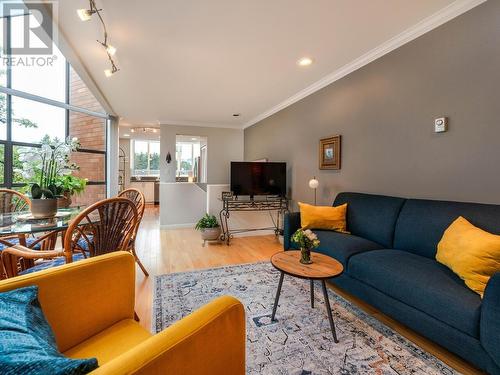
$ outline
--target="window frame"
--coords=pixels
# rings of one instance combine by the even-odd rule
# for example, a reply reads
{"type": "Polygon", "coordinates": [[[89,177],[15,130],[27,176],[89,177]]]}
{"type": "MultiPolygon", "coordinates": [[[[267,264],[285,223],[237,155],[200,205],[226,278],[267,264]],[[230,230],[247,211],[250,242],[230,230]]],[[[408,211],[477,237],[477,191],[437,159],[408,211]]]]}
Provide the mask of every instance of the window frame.
{"type": "MultiPolygon", "coordinates": [[[[145,175],[140,175],[135,173],[136,170],[135,165],[135,153],[136,155],[135,148],[136,142],[143,142],[147,143],[147,171],[151,173],[151,143],[156,143],[160,145],[160,141],[145,139],[132,139],[131,155],[132,165],[131,172],[131,176],[136,177],[136,176],[143,177],[149,176],[158,177],[160,176],[160,169],[153,171],[158,171],[158,173],[157,174],[153,174],[149,173],[145,175]]],[[[158,155],[160,156],[160,152],[158,155]]]]}
{"type": "MultiPolygon", "coordinates": [[[[21,142],[12,140],[12,97],[18,97],[36,102],[65,109],[65,137],[70,136],[70,111],[84,114],[90,116],[101,118],[105,120],[105,150],[99,150],[83,148],[78,148],[77,152],[100,154],[104,155],[104,170],[105,172],[103,181],[88,181],[86,185],[103,185],[108,186],[108,140],[111,117],[105,113],[96,112],[70,104],[70,64],[66,59],[65,64],[65,102],[63,102],[17,90],[12,88],[12,67],[7,64],[6,75],[6,81],[7,87],[0,85],[0,94],[5,94],[6,98],[6,140],[0,140],[0,144],[4,144],[4,176],[3,183],[0,183],[0,188],[17,188],[25,186],[26,184],[13,182],[14,175],[13,170],[13,152],[14,146],[37,147],[41,147],[41,145],[36,143],[21,142]]],[[[11,16],[4,17],[4,31],[7,35],[6,39],[7,45],[3,47],[5,55],[11,56],[11,16]]]]}
{"type": "Polygon", "coordinates": [[[200,155],[201,153],[201,145],[200,141],[176,141],[176,158],[177,161],[176,170],[175,174],[176,178],[189,178],[189,172],[188,175],[183,175],[178,172],[183,171],[180,168],[182,161],[182,157],[181,159],[180,155],[182,152],[182,145],[189,145],[191,148],[191,157],[190,159],[192,168],[193,176],[195,172],[194,168],[195,166],[195,159],[197,158],[195,155],[195,147],[197,144],[199,151],[200,155]],[[181,151],[177,151],[177,146],[181,144],[181,151]],[[177,157],[178,152],[180,157],[177,157]]]}

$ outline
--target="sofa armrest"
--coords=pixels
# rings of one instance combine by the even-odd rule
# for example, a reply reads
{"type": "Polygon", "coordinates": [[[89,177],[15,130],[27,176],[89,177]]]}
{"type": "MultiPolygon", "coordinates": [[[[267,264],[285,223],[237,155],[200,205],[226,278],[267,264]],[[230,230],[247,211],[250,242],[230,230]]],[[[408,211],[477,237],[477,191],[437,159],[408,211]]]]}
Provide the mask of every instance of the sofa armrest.
{"type": "Polygon", "coordinates": [[[134,258],[129,252],[116,252],[92,258],[0,281],[0,292],[11,290],[32,285],[37,285],[39,289],[39,300],[43,311],[54,333],[59,350],[63,352],[121,320],[134,318],[135,286],[135,263],[134,258]]]}
{"type": "Polygon", "coordinates": [[[290,212],[285,215],[284,220],[284,231],[283,235],[284,241],[284,250],[288,250],[292,247],[291,240],[291,236],[301,227],[300,212],[290,212]]]}
{"type": "Polygon", "coordinates": [[[245,373],[245,347],[246,337],[244,308],[238,300],[229,296],[223,296],[207,304],[139,345],[93,371],[92,375],[107,374],[231,374],[237,375],[245,373]]]}
{"type": "Polygon", "coordinates": [[[481,309],[480,332],[480,340],[482,345],[498,366],[500,367],[500,271],[490,278],[485,291],[481,309]]]}

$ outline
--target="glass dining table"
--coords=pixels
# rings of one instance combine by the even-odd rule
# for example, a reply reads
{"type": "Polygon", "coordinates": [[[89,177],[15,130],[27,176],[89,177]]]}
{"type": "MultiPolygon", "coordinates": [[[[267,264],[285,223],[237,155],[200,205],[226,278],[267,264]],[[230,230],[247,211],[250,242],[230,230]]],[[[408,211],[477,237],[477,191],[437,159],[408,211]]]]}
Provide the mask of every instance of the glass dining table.
{"type": "Polygon", "coordinates": [[[52,232],[60,232],[67,229],[70,221],[76,217],[86,206],[73,206],[75,207],[59,208],[55,217],[49,218],[36,218],[32,217],[31,212],[27,211],[16,212],[0,214],[0,237],[24,234],[26,235],[39,233],[52,232]]]}

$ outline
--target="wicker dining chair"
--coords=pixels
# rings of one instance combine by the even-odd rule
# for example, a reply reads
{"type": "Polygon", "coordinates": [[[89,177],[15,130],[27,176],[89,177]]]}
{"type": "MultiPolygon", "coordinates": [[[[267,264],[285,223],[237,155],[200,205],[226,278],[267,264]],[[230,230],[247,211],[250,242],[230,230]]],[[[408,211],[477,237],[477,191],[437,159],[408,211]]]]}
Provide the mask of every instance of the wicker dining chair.
{"type": "Polygon", "coordinates": [[[129,246],[129,250],[133,255],[137,264],[138,264],[145,276],[147,277],[150,275],[140,260],[136,252],[135,244],[139,227],[142,221],[144,215],[145,207],[145,197],[143,193],[139,190],[134,188],[128,188],[118,194],[118,197],[123,197],[128,199],[132,201],[135,205],[137,209],[138,215],[138,219],[131,238],[129,246]]]}
{"type": "MultiPolygon", "coordinates": [[[[19,234],[15,234],[0,236],[0,252],[9,247],[17,245],[21,245],[36,250],[42,250],[53,249],[57,240],[57,233],[46,233],[36,236],[30,236],[20,233],[19,234]]],[[[0,189],[0,213],[4,215],[7,214],[25,211],[29,211],[31,204],[30,199],[26,196],[17,191],[9,189],[0,189]]],[[[7,277],[3,267],[3,266],[0,260],[0,279],[7,277]]],[[[26,264],[22,267],[28,267],[33,264],[33,260],[25,260],[26,264]]]]}
{"type": "Polygon", "coordinates": [[[5,249],[1,255],[7,277],[11,277],[41,270],[83,259],[121,250],[127,250],[137,222],[138,214],[135,205],[128,199],[120,197],[115,197],[95,203],[83,211],[74,219],[70,223],[64,236],[63,249],[41,251],[37,251],[18,245],[5,249]],[[36,260],[32,267],[26,268],[21,267],[25,264],[21,260],[31,260],[36,260]]]}

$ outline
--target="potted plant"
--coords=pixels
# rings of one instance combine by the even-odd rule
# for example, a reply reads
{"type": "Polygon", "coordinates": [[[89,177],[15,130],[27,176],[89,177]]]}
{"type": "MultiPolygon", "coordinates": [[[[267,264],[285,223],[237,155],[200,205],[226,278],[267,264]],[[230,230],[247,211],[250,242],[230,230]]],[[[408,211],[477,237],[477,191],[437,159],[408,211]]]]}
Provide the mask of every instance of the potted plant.
{"type": "Polygon", "coordinates": [[[300,263],[305,264],[312,264],[311,255],[311,250],[315,249],[319,246],[320,242],[316,234],[309,229],[303,230],[299,228],[292,236],[292,241],[300,247],[301,251],[301,256],[300,263]]]}
{"type": "Polygon", "coordinates": [[[195,229],[201,231],[201,236],[204,241],[211,240],[217,240],[220,236],[221,232],[220,227],[215,216],[213,215],[209,215],[207,212],[198,222],[195,227],[195,229]]]}
{"type": "Polygon", "coordinates": [[[57,190],[58,198],[58,208],[65,208],[70,206],[72,202],[72,196],[80,194],[85,190],[86,186],[88,180],[83,178],[77,177],[70,174],[66,175],[62,175],[57,177],[55,181],[55,185],[57,190]]]}
{"type": "Polygon", "coordinates": [[[70,154],[80,146],[77,138],[69,138],[64,141],[62,141],[57,138],[51,139],[48,135],[42,139],[40,148],[31,148],[19,153],[19,161],[22,162],[22,169],[16,169],[15,172],[20,174],[28,183],[32,182],[31,189],[31,213],[36,218],[54,217],[57,212],[57,199],[60,195],[55,182],[62,176],[69,175],[74,170],[78,169],[77,165],[70,162],[70,154]]]}

